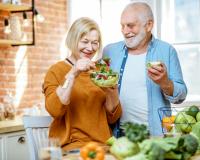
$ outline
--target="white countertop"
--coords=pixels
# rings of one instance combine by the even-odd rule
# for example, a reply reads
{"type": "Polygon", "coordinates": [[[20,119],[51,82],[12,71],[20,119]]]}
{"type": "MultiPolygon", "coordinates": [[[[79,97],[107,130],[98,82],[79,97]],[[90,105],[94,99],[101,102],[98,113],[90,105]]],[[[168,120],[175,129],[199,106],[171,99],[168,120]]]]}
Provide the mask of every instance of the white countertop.
{"type": "Polygon", "coordinates": [[[22,119],[21,117],[16,117],[16,118],[12,120],[8,120],[0,121],[0,134],[11,132],[19,131],[23,131],[24,129],[22,119]]]}

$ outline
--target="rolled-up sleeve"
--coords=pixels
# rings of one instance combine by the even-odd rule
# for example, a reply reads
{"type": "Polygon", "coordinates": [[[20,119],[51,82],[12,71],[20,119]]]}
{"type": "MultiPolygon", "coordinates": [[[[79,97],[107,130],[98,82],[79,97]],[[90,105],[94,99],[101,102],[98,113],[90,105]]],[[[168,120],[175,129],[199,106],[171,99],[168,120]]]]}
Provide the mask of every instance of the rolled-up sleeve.
{"type": "MultiPolygon", "coordinates": [[[[56,90],[57,88],[60,84],[58,80],[56,78],[55,74],[53,72],[49,71],[46,76],[44,82],[43,86],[43,90],[45,95],[45,106],[48,112],[54,117],[59,117],[63,116],[66,112],[68,107],[67,105],[63,105],[60,100],[56,93],[56,90]]],[[[63,80],[64,82],[64,77],[63,80]]],[[[63,83],[62,81],[61,84],[63,83]]]]}
{"type": "Polygon", "coordinates": [[[182,72],[180,64],[176,50],[173,48],[171,48],[170,61],[169,60],[170,64],[168,70],[169,79],[173,82],[174,89],[173,94],[173,96],[169,96],[165,94],[164,93],[165,98],[169,100],[172,103],[177,104],[181,103],[185,100],[187,93],[187,88],[183,79],[182,72]]]}

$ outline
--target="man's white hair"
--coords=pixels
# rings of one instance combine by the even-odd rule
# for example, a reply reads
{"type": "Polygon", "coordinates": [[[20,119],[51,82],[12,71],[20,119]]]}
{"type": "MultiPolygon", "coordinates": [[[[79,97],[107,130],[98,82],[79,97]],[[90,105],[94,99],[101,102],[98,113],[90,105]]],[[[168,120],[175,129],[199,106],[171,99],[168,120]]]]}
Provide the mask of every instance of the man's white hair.
{"type": "Polygon", "coordinates": [[[129,8],[136,10],[138,12],[138,16],[142,22],[146,23],[146,22],[150,20],[154,21],[154,18],[153,13],[151,8],[147,3],[143,2],[133,2],[129,4],[125,7],[124,11],[125,10],[129,8]]]}

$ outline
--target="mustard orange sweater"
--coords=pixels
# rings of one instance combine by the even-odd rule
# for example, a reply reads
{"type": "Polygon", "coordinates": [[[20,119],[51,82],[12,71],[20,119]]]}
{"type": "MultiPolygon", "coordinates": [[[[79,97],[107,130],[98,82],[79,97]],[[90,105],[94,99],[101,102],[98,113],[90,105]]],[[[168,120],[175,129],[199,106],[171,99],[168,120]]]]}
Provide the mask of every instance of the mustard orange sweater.
{"type": "Polygon", "coordinates": [[[51,115],[54,119],[50,127],[49,136],[52,137],[59,137],[61,142],[62,148],[65,150],[69,150],[81,147],[88,141],[95,141],[101,143],[103,143],[112,135],[109,125],[115,122],[121,115],[122,110],[120,104],[116,107],[115,111],[111,113],[106,110],[104,105],[106,98],[105,92],[101,88],[97,86],[90,80],[90,76],[88,72],[83,72],[77,76],[74,82],[70,99],[70,105],[63,105],[60,101],[56,93],[56,88],[64,83],[65,79],[65,75],[70,71],[71,68],[72,67],[63,61],[61,61],[52,66],[47,73],[44,82],[45,104],[47,110],[51,115]]]}

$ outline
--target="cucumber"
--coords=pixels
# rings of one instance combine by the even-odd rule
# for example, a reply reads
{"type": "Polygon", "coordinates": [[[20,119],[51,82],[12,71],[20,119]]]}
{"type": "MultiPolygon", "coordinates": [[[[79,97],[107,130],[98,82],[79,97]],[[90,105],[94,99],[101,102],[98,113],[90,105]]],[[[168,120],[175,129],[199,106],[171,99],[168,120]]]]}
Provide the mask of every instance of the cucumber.
{"type": "Polygon", "coordinates": [[[148,68],[153,66],[160,65],[161,65],[161,62],[159,61],[151,61],[153,62],[148,62],[147,65],[148,68]]]}

